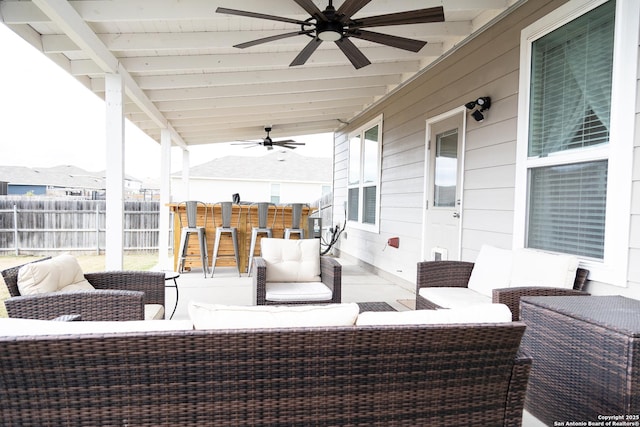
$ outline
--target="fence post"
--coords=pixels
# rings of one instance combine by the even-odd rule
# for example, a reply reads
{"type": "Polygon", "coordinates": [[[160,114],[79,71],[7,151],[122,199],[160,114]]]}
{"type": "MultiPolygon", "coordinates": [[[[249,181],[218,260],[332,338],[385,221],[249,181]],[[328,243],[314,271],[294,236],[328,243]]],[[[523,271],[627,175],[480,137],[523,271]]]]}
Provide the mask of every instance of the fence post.
{"type": "Polygon", "coordinates": [[[100,222],[99,217],[100,219],[99,203],[96,203],[96,254],[100,256],[100,222]]]}
{"type": "Polygon", "coordinates": [[[14,237],[15,255],[18,256],[19,254],[18,230],[18,219],[17,206],[18,205],[14,204],[13,209],[14,229],[14,237]]]}

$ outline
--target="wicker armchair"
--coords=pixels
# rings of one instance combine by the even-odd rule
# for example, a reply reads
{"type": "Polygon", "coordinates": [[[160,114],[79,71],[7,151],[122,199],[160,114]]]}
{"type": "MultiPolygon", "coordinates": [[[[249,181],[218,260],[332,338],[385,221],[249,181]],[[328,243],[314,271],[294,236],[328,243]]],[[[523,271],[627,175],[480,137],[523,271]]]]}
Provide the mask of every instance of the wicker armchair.
{"type": "MultiPolygon", "coordinates": [[[[59,316],[72,314],[81,316],[82,320],[90,321],[125,320],[145,320],[145,304],[158,304],[164,306],[165,302],[164,273],[160,272],[136,271],[113,271],[84,274],[86,278],[96,290],[84,291],[62,292],[21,296],[19,292],[17,281],[21,265],[1,271],[2,275],[11,297],[5,301],[8,317],[38,319],[45,320],[55,318],[59,316]]],[[[50,258],[44,258],[35,262],[42,261],[50,258]]]]}
{"type": "Polygon", "coordinates": [[[341,266],[338,261],[333,258],[325,256],[320,256],[321,280],[332,292],[332,299],[324,301],[291,301],[287,302],[279,301],[270,301],[266,299],[267,289],[267,263],[263,258],[259,257],[254,258],[252,269],[252,273],[254,289],[256,293],[256,305],[306,304],[341,303],[341,266]]]}
{"type": "MultiPolygon", "coordinates": [[[[427,261],[418,263],[417,270],[416,303],[416,309],[436,309],[443,308],[419,295],[420,288],[429,287],[467,287],[474,263],[461,261],[427,261]]],[[[492,302],[504,304],[510,308],[514,322],[520,318],[519,310],[520,298],[524,296],[552,296],[575,295],[590,295],[584,289],[589,271],[578,267],[573,289],[542,287],[518,287],[493,289],[492,302]]]]}

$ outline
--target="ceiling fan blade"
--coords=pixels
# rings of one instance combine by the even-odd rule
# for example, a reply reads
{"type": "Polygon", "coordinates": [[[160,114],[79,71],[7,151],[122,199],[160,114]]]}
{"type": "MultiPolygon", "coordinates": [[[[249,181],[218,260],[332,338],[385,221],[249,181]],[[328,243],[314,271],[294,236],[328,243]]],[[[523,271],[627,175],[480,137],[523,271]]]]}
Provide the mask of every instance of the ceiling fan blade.
{"type": "Polygon", "coordinates": [[[328,21],[327,17],[323,13],[313,2],[312,0],[294,0],[297,4],[313,17],[319,20],[328,21]]]}
{"type": "Polygon", "coordinates": [[[226,8],[219,7],[216,9],[216,13],[220,13],[254,18],[270,20],[289,23],[306,26],[311,25],[311,23],[304,21],[271,15],[258,13],[226,8]]]}
{"type": "Polygon", "coordinates": [[[411,39],[397,36],[362,30],[359,30],[347,33],[347,36],[381,44],[396,48],[414,52],[420,51],[427,43],[426,41],[411,39]]]}
{"type": "Polygon", "coordinates": [[[315,38],[310,41],[296,57],[291,63],[290,66],[296,66],[305,64],[309,58],[322,42],[319,38],[315,38]]]}
{"type": "Polygon", "coordinates": [[[355,20],[349,24],[349,28],[356,28],[399,25],[438,22],[443,22],[445,19],[442,5],[437,7],[389,14],[360,18],[355,20]]]}
{"type": "Polygon", "coordinates": [[[372,0],[347,0],[338,8],[337,13],[339,15],[343,15],[340,22],[345,23],[356,13],[372,0]]]}
{"type": "Polygon", "coordinates": [[[278,144],[279,147],[290,149],[294,149],[298,148],[296,146],[292,146],[287,144],[278,144]]]}
{"type": "Polygon", "coordinates": [[[358,69],[371,64],[371,63],[361,51],[347,38],[343,36],[343,38],[335,42],[335,43],[345,55],[356,69],[358,69]]]}
{"type": "Polygon", "coordinates": [[[308,30],[306,31],[300,31],[282,34],[263,38],[235,45],[234,47],[243,49],[244,48],[250,47],[269,42],[291,37],[306,34],[310,34],[314,32],[314,30],[308,30]]]}
{"type": "Polygon", "coordinates": [[[288,139],[290,140],[286,140],[274,141],[273,144],[283,145],[282,144],[296,145],[301,146],[306,144],[304,143],[298,142],[288,139]]]}

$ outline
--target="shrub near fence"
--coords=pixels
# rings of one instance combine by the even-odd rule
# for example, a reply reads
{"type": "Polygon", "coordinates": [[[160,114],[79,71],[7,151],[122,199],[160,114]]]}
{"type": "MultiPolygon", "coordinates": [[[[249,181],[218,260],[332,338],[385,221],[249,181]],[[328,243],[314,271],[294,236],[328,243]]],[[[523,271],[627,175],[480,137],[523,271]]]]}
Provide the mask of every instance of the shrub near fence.
{"type": "MultiPolygon", "coordinates": [[[[104,252],[106,224],[106,201],[66,198],[0,197],[0,254],[47,254],[63,251],[91,254],[104,252]]],[[[158,250],[159,223],[159,201],[125,201],[124,206],[124,247],[125,251],[146,252],[158,250]]]]}

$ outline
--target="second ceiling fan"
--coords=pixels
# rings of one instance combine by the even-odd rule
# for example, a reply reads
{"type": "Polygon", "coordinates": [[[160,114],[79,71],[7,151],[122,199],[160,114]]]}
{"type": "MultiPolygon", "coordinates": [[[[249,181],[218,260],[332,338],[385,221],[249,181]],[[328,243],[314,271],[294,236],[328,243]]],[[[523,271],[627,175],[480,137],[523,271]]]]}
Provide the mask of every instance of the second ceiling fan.
{"type": "Polygon", "coordinates": [[[233,15],[278,21],[299,25],[301,30],[258,39],[233,46],[239,48],[245,48],[269,42],[300,35],[306,35],[312,38],[309,42],[290,64],[290,66],[303,65],[323,41],[333,41],[345,55],[357,70],[371,63],[366,57],[349,39],[356,38],[414,52],[418,52],[428,42],[365,30],[362,28],[427,23],[444,21],[443,6],[353,19],[351,17],[372,0],[345,0],[337,10],[333,6],[333,1],[329,0],[328,6],[322,11],[310,0],[293,0],[308,13],[312,16],[304,21],[283,17],[259,13],[219,7],[215,12],[233,15]]]}
{"type": "Polygon", "coordinates": [[[270,133],[272,129],[270,126],[265,126],[264,130],[267,134],[265,138],[261,142],[255,141],[245,141],[233,143],[232,145],[265,146],[268,150],[272,150],[274,146],[279,146],[285,148],[294,149],[298,146],[302,146],[306,143],[301,143],[290,139],[284,140],[279,140],[275,141],[270,137],[270,133]]]}

